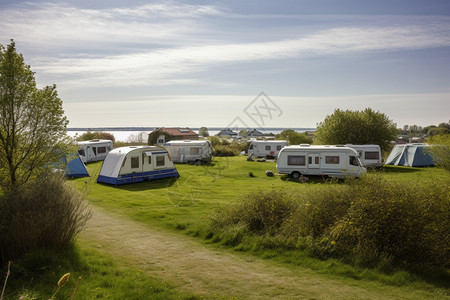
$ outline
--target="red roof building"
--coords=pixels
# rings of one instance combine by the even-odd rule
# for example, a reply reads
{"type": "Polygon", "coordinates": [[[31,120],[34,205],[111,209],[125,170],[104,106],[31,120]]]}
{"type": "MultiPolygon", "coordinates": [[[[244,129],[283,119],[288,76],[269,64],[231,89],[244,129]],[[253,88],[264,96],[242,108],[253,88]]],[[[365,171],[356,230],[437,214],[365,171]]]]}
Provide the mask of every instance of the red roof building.
{"type": "MultiPolygon", "coordinates": [[[[199,135],[195,132],[190,129],[191,128],[158,128],[154,130],[157,131],[162,131],[174,137],[175,140],[197,140],[199,139],[199,135]]],[[[157,144],[163,144],[169,140],[165,140],[165,136],[163,135],[158,138],[157,144]]]]}

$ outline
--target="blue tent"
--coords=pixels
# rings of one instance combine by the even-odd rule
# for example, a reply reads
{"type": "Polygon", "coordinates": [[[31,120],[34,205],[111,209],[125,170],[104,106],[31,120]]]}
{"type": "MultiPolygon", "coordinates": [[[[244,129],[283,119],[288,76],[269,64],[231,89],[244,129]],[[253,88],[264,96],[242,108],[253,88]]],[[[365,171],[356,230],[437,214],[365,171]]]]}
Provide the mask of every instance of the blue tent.
{"type": "Polygon", "coordinates": [[[421,167],[434,166],[435,162],[430,154],[427,150],[428,144],[398,144],[400,145],[395,145],[385,162],[386,165],[395,165],[411,167],[421,167]]]}
{"type": "Polygon", "coordinates": [[[62,158],[65,165],[65,175],[69,177],[89,177],[89,174],[84,164],[78,154],[71,154],[66,157],[62,158]]]}

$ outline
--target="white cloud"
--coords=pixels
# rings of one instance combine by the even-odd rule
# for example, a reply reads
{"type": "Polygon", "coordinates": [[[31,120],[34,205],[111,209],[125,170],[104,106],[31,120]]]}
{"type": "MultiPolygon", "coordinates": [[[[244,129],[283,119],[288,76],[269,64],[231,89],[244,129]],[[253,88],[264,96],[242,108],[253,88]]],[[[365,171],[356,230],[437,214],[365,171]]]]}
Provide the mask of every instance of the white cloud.
{"type": "Polygon", "coordinates": [[[360,52],[407,50],[450,46],[450,29],[445,27],[432,27],[428,28],[413,26],[407,27],[369,28],[337,28],[326,30],[295,39],[256,43],[224,44],[171,48],[144,52],[93,58],[76,58],[43,60],[33,66],[34,70],[40,73],[66,75],[72,77],[66,85],[116,86],[164,85],[194,80],[191,73],[222,64],[270,60],[297,57],[301,58],[319,55],[336,55],[360,52]],[[178,78],[183,74],[183,79],[178,78]]]}
{"type": "Polygon", "coordinates": [[[0,11],[0,40],[13,38],[17,41],[26,44],[38,45],[53,52],[54,50],[71,48],[83,52],[103,43],[110,43],[110,46],[125,43],[147,44],[172,43],[178,38],[196,29],[196,19],[200,17],[221,15],[221,11],[212,6],[197,6],[164,2],[157,4],[149,4],[126,9],[122,8],[104,9],[99,10],[78,8],[64,4],[49,3],[41,4],[26,3],[21,5],[6,7],[0,11]]]}

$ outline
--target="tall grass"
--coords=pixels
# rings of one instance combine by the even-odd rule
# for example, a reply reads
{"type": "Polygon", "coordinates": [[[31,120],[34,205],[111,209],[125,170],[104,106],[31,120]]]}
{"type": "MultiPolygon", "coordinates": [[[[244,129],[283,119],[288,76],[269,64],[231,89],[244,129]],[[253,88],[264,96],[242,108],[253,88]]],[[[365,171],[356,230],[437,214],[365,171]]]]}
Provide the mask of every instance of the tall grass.
{"type": "Polygon", "coordinates": [[[71,245],[57,251],[53,250],[44,250],[25,255],[22,259],[16,261],[11,264],[11,273],[5,292],[5,299],[22,299],[26,300],[39,299],[48,299],[54,295],[60,279],[63,274],[70,272],[70,278],[63,288],[59,290],[54,299],[71,299],[76,288],[77,290],[75,300],[107,299],[201,299],[198,296],[182,291],[167,283],[146,274],[144,270],[136,268],[128,262],[104,252],[96,245],[83,243],[83,245],[71,245]],[[81,276],[81,282],[76,280],[81,276]]]}

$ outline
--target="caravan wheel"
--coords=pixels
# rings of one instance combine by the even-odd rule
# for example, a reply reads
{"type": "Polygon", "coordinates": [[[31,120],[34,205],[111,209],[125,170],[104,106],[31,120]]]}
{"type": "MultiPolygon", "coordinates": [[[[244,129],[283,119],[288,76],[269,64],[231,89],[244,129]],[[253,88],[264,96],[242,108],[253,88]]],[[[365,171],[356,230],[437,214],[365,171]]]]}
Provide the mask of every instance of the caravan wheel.
{"type": "Polygon", "coordinates": [[[291,178],[295,179],[299,179],[301,175],[301,173],[297,171],[295,171],[290,174],[291,178]]]}

